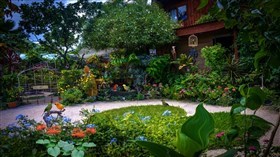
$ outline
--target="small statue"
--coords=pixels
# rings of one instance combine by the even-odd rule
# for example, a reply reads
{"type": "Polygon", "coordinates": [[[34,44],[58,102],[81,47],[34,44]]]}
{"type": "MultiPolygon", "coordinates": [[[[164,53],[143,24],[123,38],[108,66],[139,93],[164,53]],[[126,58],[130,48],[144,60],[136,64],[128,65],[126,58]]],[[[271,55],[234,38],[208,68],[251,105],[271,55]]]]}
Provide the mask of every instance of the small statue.
{"type": "Polygon", "coordinates": [[[176,60],[176,53],[175,46],[172,46],[171,55],[172,53],[173,60],[176,60]]]}

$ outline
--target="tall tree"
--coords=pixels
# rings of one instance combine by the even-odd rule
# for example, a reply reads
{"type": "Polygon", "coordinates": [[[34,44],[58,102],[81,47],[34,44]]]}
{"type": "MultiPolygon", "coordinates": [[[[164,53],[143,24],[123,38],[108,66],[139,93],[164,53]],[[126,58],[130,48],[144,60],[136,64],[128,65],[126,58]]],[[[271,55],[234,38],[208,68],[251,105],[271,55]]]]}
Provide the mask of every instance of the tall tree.
{"type": "Polygon", "coordinates": [[[61,64],[67,68],[70,66],[68,57],[69,53],[75,49],[79,42],[82,29],[83,23],[88,17],[94,16],[100,12],[101,3],[94,2],[89,4],[88,0],[78,0],[78,2],[66,5],[61,2],[57,2],[56,4],[54,0],[45,0],[41,3],[35,2],[30,5],[25,4],[21,6],[22,13],[21,16],[22,20],[21,20],[20,24],[26,31],[28,33],[35,35],[40,43],[49,51],[52,53],[57,53],[60,58],[61,56],[61,64]],[[43,35],[44,39],[38,38],[38,35],[43,35]]]}
{"type": "Polygon", "coordinates": [[[170,20],[169,15],[156,5],[157,4],[147,5],[147,0],[139,0],[133,1],[129,3],[125,3],[119,0],[115,0],[107,3],[106,4],[104,13],[94,21],[90,21],[86,26],[83,37],[84,42],[87,46],[92,47],[97,49],[112,48],[124,48],[128,50],[144,50],[147,48],[155,48],[158,46],[173,42],[176,38],[174,30],[176,24],[170,20]]]}

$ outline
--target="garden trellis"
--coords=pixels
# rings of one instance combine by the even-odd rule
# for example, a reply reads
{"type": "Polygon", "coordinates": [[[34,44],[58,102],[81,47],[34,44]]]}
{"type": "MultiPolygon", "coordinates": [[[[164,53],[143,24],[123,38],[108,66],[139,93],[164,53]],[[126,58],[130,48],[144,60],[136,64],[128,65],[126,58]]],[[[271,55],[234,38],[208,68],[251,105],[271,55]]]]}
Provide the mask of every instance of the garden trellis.
{"type": "Polygon", "coordinates": [[[51,96],[51,102],[53,94],[57,92],[57,85],[58,75],[59,73],[56,68],[51,68],[47,62],[43,62],[38,64],[34,65],[30,68],[24,70],[18,73],[17,77],[18,81],[18,87],[23,89],[23,91],[21,94],[21,99],[26,99],[28,103],[30,98],[36,98],[37,102],[38,103],[39,103],[39,99],[40,97],[44,97],[44,102],[46,97],[51,96]]]}

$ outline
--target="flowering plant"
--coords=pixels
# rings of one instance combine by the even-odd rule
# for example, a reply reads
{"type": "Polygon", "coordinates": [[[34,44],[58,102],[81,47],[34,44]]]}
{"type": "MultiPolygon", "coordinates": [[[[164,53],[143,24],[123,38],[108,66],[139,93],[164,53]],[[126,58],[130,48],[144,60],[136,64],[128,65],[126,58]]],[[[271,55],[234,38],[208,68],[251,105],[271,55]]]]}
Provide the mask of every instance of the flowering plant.
{"type": "Polygon", "coordinates": [[[55,157],[60,155],[61,154],[64,156],[70,155],[76,157],[74,156],[78,156],[80,157],[84,156],[86,150],[91,147],[95,147],[96,145],[92,142],[91,141],[91,136],[96,133],[95,125],[91,124],[85,125],[79,122],[77,122],[71,123],[71,119],[67,117],[54,117],[51,115],[46,119],[50,122],[54,122],[55,123],[51,127],[47,127],[43,124],[39,124],[36,126],[36,130],[41,134],[41,138],[36,141],[37,144],[41,144],[46,146],[47,148],[47,153],[50,155],[55,157]]]}

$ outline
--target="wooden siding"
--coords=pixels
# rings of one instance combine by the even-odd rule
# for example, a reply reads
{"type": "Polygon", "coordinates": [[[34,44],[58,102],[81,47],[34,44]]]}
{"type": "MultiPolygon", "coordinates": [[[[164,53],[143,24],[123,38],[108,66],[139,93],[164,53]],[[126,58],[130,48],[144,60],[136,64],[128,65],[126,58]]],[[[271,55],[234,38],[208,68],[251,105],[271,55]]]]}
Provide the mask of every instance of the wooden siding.
{"type": "Polygon", "coordinates": [[[209,22],[211,23],[207,23],[196,25],[190,26],[186,28],[187,27],[183,27],[176,30],[176,35],[179,36],[184,36],[194,34],[202,33],[224,29],[224,23],[222,22],[209,22]]]}
{"type": "Polygon", "coordinates": [[[163,4],[163,8],[168,12],[171,10],[183,5],[187,5],[187,20],[183,22],[183,23],[182,27],[186,27],[195,25],[195,22],[203,15],[207,14],[208,10],[211,8],[214,3],[214,1],[210,0],[208,4],[205,8],[198,10],[197,9],[200,3],[200,0],[171,0],[163,4]]]}

